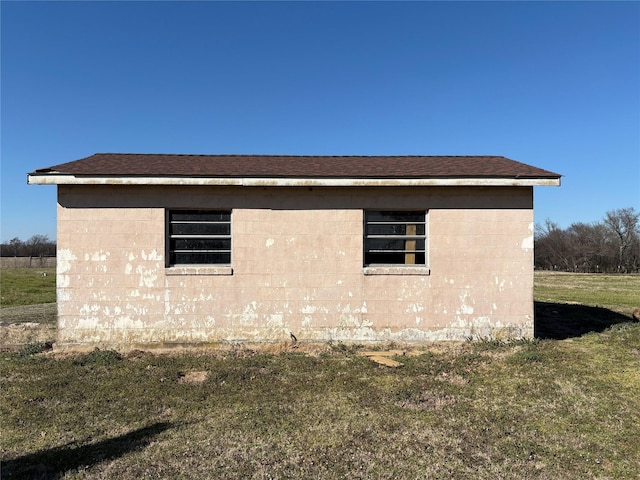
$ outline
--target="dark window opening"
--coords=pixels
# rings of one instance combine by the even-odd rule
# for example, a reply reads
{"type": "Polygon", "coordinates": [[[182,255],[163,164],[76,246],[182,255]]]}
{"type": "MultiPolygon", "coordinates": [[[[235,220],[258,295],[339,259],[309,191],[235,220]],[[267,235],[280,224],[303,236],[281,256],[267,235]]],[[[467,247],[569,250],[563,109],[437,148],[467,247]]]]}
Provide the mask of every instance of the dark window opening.
{"type": "Polygon", "coordinates": [[[426,211],[365,211],[364,242],[364,266],[387,265],[426,265],[426,211]]]}
{"type": "Polygon", "coordinates": [[[229,265],[231,261],[231,210],[174,210],[168,212],[168,265],[208,264],[229,265]]]}

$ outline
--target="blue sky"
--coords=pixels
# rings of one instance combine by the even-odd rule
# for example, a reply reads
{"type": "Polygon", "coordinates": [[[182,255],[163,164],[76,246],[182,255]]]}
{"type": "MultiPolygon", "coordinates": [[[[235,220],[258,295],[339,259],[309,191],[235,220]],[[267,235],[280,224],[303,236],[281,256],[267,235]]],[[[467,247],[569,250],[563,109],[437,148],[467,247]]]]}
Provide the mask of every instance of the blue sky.
{"type": "Polygon", "coordinates": [[[148,153],[219,153],[367,155],[501,155],[563,174],[563,186],[535,188],[535,220],[542,223],[547,217],[565,227],[574,222],[599,221],[609,209],[640,206],[640,2],[34,2],[1,1],[1,241],[43,233],[55,239],[56,187],[26,185],[26,174],[35,169],[81,158],[97,152],[148,153]]]}

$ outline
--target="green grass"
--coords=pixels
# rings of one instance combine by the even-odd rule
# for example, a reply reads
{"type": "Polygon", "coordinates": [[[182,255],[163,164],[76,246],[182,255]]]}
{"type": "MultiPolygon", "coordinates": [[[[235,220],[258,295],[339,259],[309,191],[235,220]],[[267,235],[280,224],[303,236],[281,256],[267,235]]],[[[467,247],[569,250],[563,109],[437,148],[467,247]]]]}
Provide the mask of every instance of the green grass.
{"type": "MultiPolygon", "coordinates": [[[[0,430],[2,441],[2,478],[130,479],[163,478],[209,479],[360,478],[533,479],[636,478],[640,463],[640,325],[622,321],[618,315],[606,328],[563,340],[486,341],[426,345],[418,355],[395,358],[405,365],[397,369],[382,367],[358,355],[359,347],[339,344],[313,350],[302,344],[299,349],[271,355],[242,349],[204,354],[159,355],[137,352],[124,356],[112,351],[97,351],[77,356],[42,354],[43,345],[28,346],[15,353],[0,353],[0,430]]],[[[578,276],[536,276],[536,299],[563,314],[584,310],[562,310],[559,301],[586,302],[625,313],[636,296],[626,277],[583,279],[578,276]],[[627,292],[601,303],[593,291],[627,292]]],[[[592,316],[605,311],[591,308],[592,316]]],[[[559,317],[556,321],[580,321],[559,317]]]]}
{"type": "Polygon", "coordinates": [[[56,301],[56,281],[55,268],[0,268],[0,304],[2,308],[26,305],[52,303],[56,301]]]}
{"type": "Polygon", "coordinates": [[[534,294],[536,301],[563,303],[573,303],[590,306],[597,306],[607,308],[619,313],[630,315],[635,307],[640,307],[640,275],[573,274],[546,272],[535,272],[534,294]]]}
{"type": "Polygon", "coordinates": [[[125,358],[111,351],[98,351],[82,356],[53,358],[40,355],[2,354],[4,372],[0,393],[4,472],[24,479],[41,472],[50,478],[168,478],[632,478],[640,467],[640,401],[637,394],[640,388],[640,327],[622,323],[603,334],[591,334],[570,341],[482,342],[437,347],[416,356],[401,357],[404,368],[388,369],[350,352],[327,349],[318,355],[283,353],[278,355],[235,352],[201,355],[157,356],[139,353],[125,358]],[[200,383],[184,382],[190,371],[207,372],[208,378],[200,383]]]}

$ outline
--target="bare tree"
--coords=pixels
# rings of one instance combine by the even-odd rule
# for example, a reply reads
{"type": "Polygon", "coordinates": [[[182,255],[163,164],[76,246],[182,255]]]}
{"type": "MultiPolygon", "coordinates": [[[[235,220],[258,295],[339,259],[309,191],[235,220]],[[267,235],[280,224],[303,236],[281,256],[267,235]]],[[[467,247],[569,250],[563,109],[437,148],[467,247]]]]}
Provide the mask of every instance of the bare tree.
{"type": "Polygon", "coordinates": [[[15,237],[9,241],[9,244],[12,248],[14,257],[18,257],[20,249],[23,247],[23,242],[17,237],[15,237]]]}
{"type": "Polygon", "coordinates": [[[560,228],[557,224],[547,219],[543,225],[536,225],[535,238],[535,267],[541,269],[553,269],[568,271],[597,272],[634,272],[640,270],[640,214],[631,207],[607,212],[604,221],[590,224],[578,222],[565,229],[560,228]]]}
{"type": "Polygon", "coordinates": [[[51,243],[47,235],[36,234],[26,240],[25,245],[30,256],[40,256],[44,254],[43,250],[47,244],[51,243]]]}
{"type": "Polygon", "coordinates": [[[570,258],[570,250],[568,245],[566,232],[560,228],[558,224],[546,218],[544,225],[536,225],[535,234],[535,264],[539,268],[554,270],[558,269],[563,270],[572,270],[572,262],[570,258]]]}
{"type": "MultiPolygon", "coordinates": [[[[40,260],[40,266],[44,265],[44,256],[55,256],[56,244],[49,239],[47,235],[36,234],[31,237],[24,243],[29,257],[38,257],[40,260]]],[[[31,266],[31,259],[30,264],[31,266]]]]}
{"type": "Polygon", "coordinates": [[[637,257],[633,247],[638,244],[640,217],[640,212],[636,212],[634,208],[630,207],[607,212],[603,223],[615,239],[617,243],[617,256],[618,268],[625,272],[633,270],[638,265],[634,265],[634,258],[637,257]]]}
{"type": "Polygon", "coordinates": [[[606,229],[603,224],[599,223],[588,224],[584,223],[573,223],[566,231],[568,246],[570,250],[574,265],[574,271],[593,272],[599,272],[604,268],[608,268],[611,246],[606,229]]]}

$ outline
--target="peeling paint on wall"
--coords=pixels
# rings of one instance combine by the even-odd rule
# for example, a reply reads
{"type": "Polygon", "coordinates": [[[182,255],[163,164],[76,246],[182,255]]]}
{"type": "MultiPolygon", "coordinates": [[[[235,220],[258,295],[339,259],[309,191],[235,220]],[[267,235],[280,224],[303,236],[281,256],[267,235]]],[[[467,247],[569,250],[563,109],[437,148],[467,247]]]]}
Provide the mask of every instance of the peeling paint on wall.
{"type": "Polygon", "coordinates": [[[154,249],[150,252],[145,254],[145,250],[142,250],[141,255],[142,259],[146,261],[162,261],[163,257],[154,249]]]}
{"type": "Polygon", "coordinates": [[[420,303],[410,303],[405,310],[406,313],[412,313],[410,312],[416,313],[424,311],[425,309],[424,305],[420,303]]]}
{"type": "Polygon", "coordinates": [[[522,196],[517,189],[491,191],[493,207],[479,209],[476,189],[433,190],[371,190],[355,197],[352,191],[339,190],[320,196],[293,189],[280,198],[265,196],[263,190],[215,190],[193,187],[187,196],[179,187],[150,187],[118,195],[106,186],[101,200],[90,187],[66,187],[76,203],[61,207],[58,260],[59,338],[69,341],[187,342],[192,341],[289,341],[290,330],[302,341],[422,341],[463,339],[470,335],[496,335],[500,332],[529,337],[533,332],[533,307],[531,303],[533,222],[531,208],[513,209],[513,198],[522,196]],[[431,205],[428,244],[431,271],[426,275],[402,275],[402,267],[389,274],[366,275],[362,266],[362,204],[406,209],[425,202],[426,197],[431,205]],[[199,206],[221,203],[234,206],[233,266],[168,268],[164,264],[165,214],[162,204],[190,204],[199,206]],[[112,235],[109,229],[116,218],[121,235],[112,235]],[[103,200],[110,208],[90,208],[82,205],[99,205],[103,200]],[[154,207],[136,208],[141,201],[154,207]],[[96,247],[96,232],[100,232],[100,246],[96,247]]]}
{"type": "Polygon", "coordinates": [[[155,287],[155,283],[158,278],[157,269],[147,269],[142,266],[137,266],[135,272],[140,275],[139,284],[140,287],[145,287],[150,288],[155,287]]]}
{"type": "MultiPolygon", "coordinates": [[[[57,254],[56,282],[58,295],[61,295],[62,289],[66,288],[70,286],[70,279],[68,273],[71,269],[74,262],[77,258],[70,249],[62,248],[63,249],[58,249],[57,254]]],[[[68,293],[60,299],[63,300],[68,300],[68,293]]]]}
{"type": "Polygon", "coordinates": [[[120,316],[114,320],[114,328],[125,330],[129,330],[142,329],[144,328],[144,323],[140,320],[135,320],[128,316],[120,316]]]}
{"type": "Polygon", "coordinates": [[[101,262],[106,262],[111,253],[100,250],[99,251],[92,253],[85,253],[84,256],[84,260],[86,261],[101,262]]]}
{"type": "Polygon", "coordinates": [[[244,309],[239,317],[240,323],[242,325],[254,325],[259,316],[257,312],[258,305],[256,301],[251,301],[244,309]]]}
{"type": "Polygon", "coordinates": [[[534,237],[535,236],[531,235],[522,240],[521,247],[521,249],[527,252],[535,247],[534,246],[534,237]]]}
{"type": "Polygon", "coordinates": [[[534,228],[534,224],[532,221],[528,226],[528,230],[530,234],[522,240],[521,247],[521,249],[527,252],[534,249],[534,234],[533,236],[534,228]]]}
{"type": "Polygon", "coordinates": [[[473,314],[474,310],[473,306],[467,304],[472,301],[472,297],[468,290],[464,290],[459,296],[460,303],[460,307],[456,311],[456,315],[469,315],[473,314]]]}

